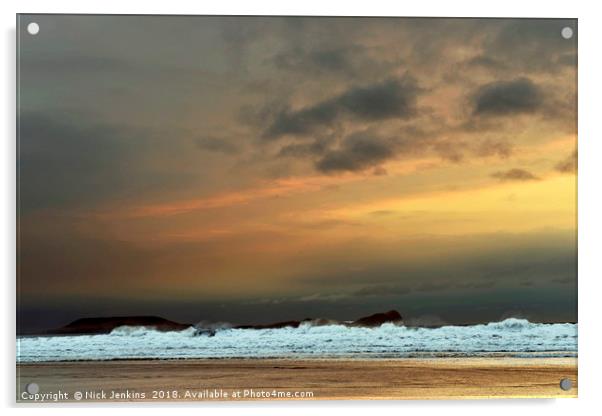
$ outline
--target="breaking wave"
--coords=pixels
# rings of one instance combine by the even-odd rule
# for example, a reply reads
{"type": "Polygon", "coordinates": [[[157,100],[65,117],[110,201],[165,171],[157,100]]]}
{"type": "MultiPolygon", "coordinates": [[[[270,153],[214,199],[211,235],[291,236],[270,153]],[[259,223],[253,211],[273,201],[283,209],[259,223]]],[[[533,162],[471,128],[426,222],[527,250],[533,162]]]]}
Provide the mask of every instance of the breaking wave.
{"type": "Polygon", "coordinates": [[[510,318],[499,322],[467,326],[444,326],[436,328],[416,328],[386,324],[376,328],[348,327],[344,325],[319,325],[304,323],[297,328],[259,329],[242,329],[230,328],[226,325],[210,325],[191,327],[181,331],[161,332],[149,327],[122,326],[114,329],[110,334],[93,335],[18,337],[17,342],[17,362],[93,360],[138,359],[250,358],[383,358],[516,356],[520,357],[561,356],[575,357],[577,353],[577,324],[548,324],[532,323],[524,319],[510,318]]]}

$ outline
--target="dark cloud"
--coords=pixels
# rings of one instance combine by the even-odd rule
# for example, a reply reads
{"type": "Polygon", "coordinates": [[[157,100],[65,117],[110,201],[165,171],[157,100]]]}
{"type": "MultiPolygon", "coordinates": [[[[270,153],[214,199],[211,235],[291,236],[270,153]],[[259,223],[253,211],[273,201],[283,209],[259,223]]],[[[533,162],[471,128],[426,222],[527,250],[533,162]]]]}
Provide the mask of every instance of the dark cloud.
{"type": "Polygon", "coordinates": [[[575,173],[577,169],[577,151],[575,151],[565,159],[559,162],[555,165],[555,169],[560,172],[565,173],[575,173]]]}
{"type": "Polygon", "coordinates": [[[329,173],[347,171],[362,171],[373,168],[373,175],[387,175],[387,171],[381,164],[389,160],[410,155],[415,155],[433,152],[445,160],[454,163],[462,163],[466,158],[475,157],[497,157],[505,160],[512,155],[513,147],[511,143],[503,140],[487,139],[474,142],[469,142],[464,140],[427,137],[430,135],[415,131],[412,127],[399,129],[398,135],[392,136],[381,136],[374,130],[358,131],[338,141],[333,136],[318,138],[308,142],[293,142],[282,147],[277,156],[311,159],[319,172],[329,173]]]}
{"type": "Polygon", "coordinates": [[[345,138],[338,148],[326,152],[321,158],[316,161],[315,166],[319,171],[326,173],[330,173],[346,171],[359,171],[370,167],[374,167],[395,155],[395,143],[391,140],[369,135],[365,133],[357,133],[345,138]]]}
{"type": "Polygon", "coordinates": [[[221,138],[211,137],[204,137],[195,139],[195,144],[201,149],[216,152],[227,154],[233,154],[238,152],[238,148],[232,143],[226,140],[221,138]]]}
{"type": "Polygon", "coordinates": [[[493,82],[482,86],[478,89],[473,98],[474,110],[474,115],[488,115],[495,116],[535,112],[542,106],[543,102],[542,92],[539,87],[528,78],[519,78],[509,81],[503,81],[493,82]]]}
{"type": "Polygon", "coordinates": [[[430,141],[425,140],[421,141],[428,147],[429,145],[442,159],[455,163],[463,162],[465,158],[474,156],[482,158],[487,157],[497,157],[501,159],[506,159],[512,155],[513,151],[513,147],[511,143],[503,140],[499,140],[487,139],[479,141],[471,141],[460,139],[442,139],[430,141]]]}
{"type": "Polygon", "coordinates": [[[413,78],[407,76],[400,79],[391,79],[371,85],[353,87],[341,94],[332,98],[298,110],[285,109],[278,113],[271,124],[265,132],[264,137],[273,139],[286,135],[302,135],[314,132],[317,128],[330,126],[341,117],[348,116],[360,121],[376,121],[397,118],[407,118],[415,113],[415,100],[419,90],[418,86],[413,78]]]}
{"type": "Polygon", "coordinates": [[[278,154],[279,156],[290,157],[301,157],[321,155],[327,150],[330,145],[330,140],[326,139],[317,139],[310,142],[302,143],[293,143],[282,147],[278,154]]]}
{"type": "Polygon", "coordinates": [[[499,171],[491,174],[491,177],[498,179],[502,181],[526,181],[537,180],[541,179],[529,171],[522,169],[518,168],[514,168],[506,171],[499,171]]]}

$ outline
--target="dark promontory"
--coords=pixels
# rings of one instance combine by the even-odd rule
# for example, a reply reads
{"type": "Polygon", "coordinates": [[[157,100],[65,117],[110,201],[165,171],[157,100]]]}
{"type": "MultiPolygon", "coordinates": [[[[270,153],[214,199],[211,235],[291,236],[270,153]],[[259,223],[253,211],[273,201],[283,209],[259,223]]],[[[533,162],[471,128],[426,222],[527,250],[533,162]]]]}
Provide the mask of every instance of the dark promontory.
{"type": "Polygon", "coordinates": [[[129,316],[125,317],[106,317],[84,318],[76,320],[63,327],[48,331],[49,334],[102,334],[109,333],[114,329],[121,326],[136,326],[151,327],[159,331],[179,331],[190,327],[193,324],[182,324],[159,317],[155,316],[129,316]]]}
{"type": "Polygon", "coordinates": [[[383,313],[377,313],[366,317],[360,318],[350,324],[350,326],[369,327],[376,327],[380,326],[385,323],[391,323],[398,324],[402,323],[402,317],[399,312],[393,310],[383,313]]]}

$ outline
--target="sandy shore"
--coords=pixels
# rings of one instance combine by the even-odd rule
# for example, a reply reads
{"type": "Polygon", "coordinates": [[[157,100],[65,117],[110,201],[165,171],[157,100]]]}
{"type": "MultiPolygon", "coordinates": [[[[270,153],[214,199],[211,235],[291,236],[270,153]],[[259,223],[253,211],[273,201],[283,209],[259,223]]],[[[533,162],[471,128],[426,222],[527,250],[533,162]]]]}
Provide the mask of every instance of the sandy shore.
{"type": "Polygon", "coordinates": [[[26,385],[33,382],[39,385],[39,394],[54,393],[45,397],[45,401],[74,401],[81,394],[81,401],[128,401],[217,400],[235,401],[244,400],[268,400],[389,399],[521,398],[538,397],[577,397],[577,359],[571,358],[513,359],[505,358],[449,359],[421,360],[407,359],[385,360],[283,360],[269,359],[134,361],[39,363],[17,365],[17,402],[31,402],[33,398],[26,393],[26,385]],[[573,381],[573,387],[569,392],[559,389],[559,382],[563,377],[573,381]]]}

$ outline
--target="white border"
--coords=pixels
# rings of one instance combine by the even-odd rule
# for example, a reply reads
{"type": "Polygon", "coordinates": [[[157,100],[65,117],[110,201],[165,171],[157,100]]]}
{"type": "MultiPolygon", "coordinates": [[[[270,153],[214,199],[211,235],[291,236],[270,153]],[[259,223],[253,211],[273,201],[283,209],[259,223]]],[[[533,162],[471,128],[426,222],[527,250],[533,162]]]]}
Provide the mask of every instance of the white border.
{"type": "MultiPolygon", "coordinates": [[[[210,14],[416,16],[497,17],[564,17],[579,18],[579,228],[579,400],[525,400],[398,402],[325,402],[213,404],[192,404],[179,407],[178,412],[194,414],[219,411],[228,414],[262,415],[283,413],[305,415],[308,411],[319,415],[341,411],[351,415],[361,415],[373,409],[383,414],[420,413],[424,415],[444,414],[449,415],[505,415],[509,413],[545,412],[547,416],[579,413],[588,414],[597,404],[600,372],[601,318],[600,310],[602,269],[600,265],[600,241],[602,206],[601,188],[602,170],[601,155],[600,102],[602,69],[598,41],[602,39],[600,14],[595,2],[502,0],[495,2],[460,0],[449,1],[389,2],[374,0],[367,2],[305,0],[300,2],[269,1],[265,0],[208,2],[196,1],[154,2],[150,0],[131,0],[118,2],[52,1],[6,1],[0,5],[3,28],[2,103],[3,109],[0,113],[5,134],[1,143],[1,204],[0,227],[2,236],[0,256],[4,286],[2,308],[5,318],[2,334],[2,374],[0,392],[3,406],[14,407],[15,387],[14,295],[15,287],[15,13],[104,13],[127,14],[210,14]]],[[[163,415],[167,409],[165,405],[139,405],[129,407],[128,413],[163,415]]],[[[82,408],[52,406],[43,409],[51,414],[80,413],[82,408]]],[[[105,414],[108,409],[97,407],[85,409],[92,414],[105,414]]],[[[30,408],[13,409],[9,412],[32,411],[30,408]]]]}
{"type": "Polygon", "coordinates": [[[182,1],[163,2],[135,0],[124,2],[99,2],[95,4],[75,0],[47,1],[23,0],[18,2],[18,13],[110,13],[133,14],[222,14],[249,15],[312,15],[353,16],[406,16],[505,17],[576,17],[583,8],[574,2],[553,0],[539,3],[520,0],[507,0],[485,5],[479,1],[458,0],[454,1],[432,0],[423,0],[419,2],[395,2],[380,0],[365,2],[337,0],[307,0],[300,2],[288,2],[269,0],[240,1],[226,0],[218,2],[182,1]]]}

